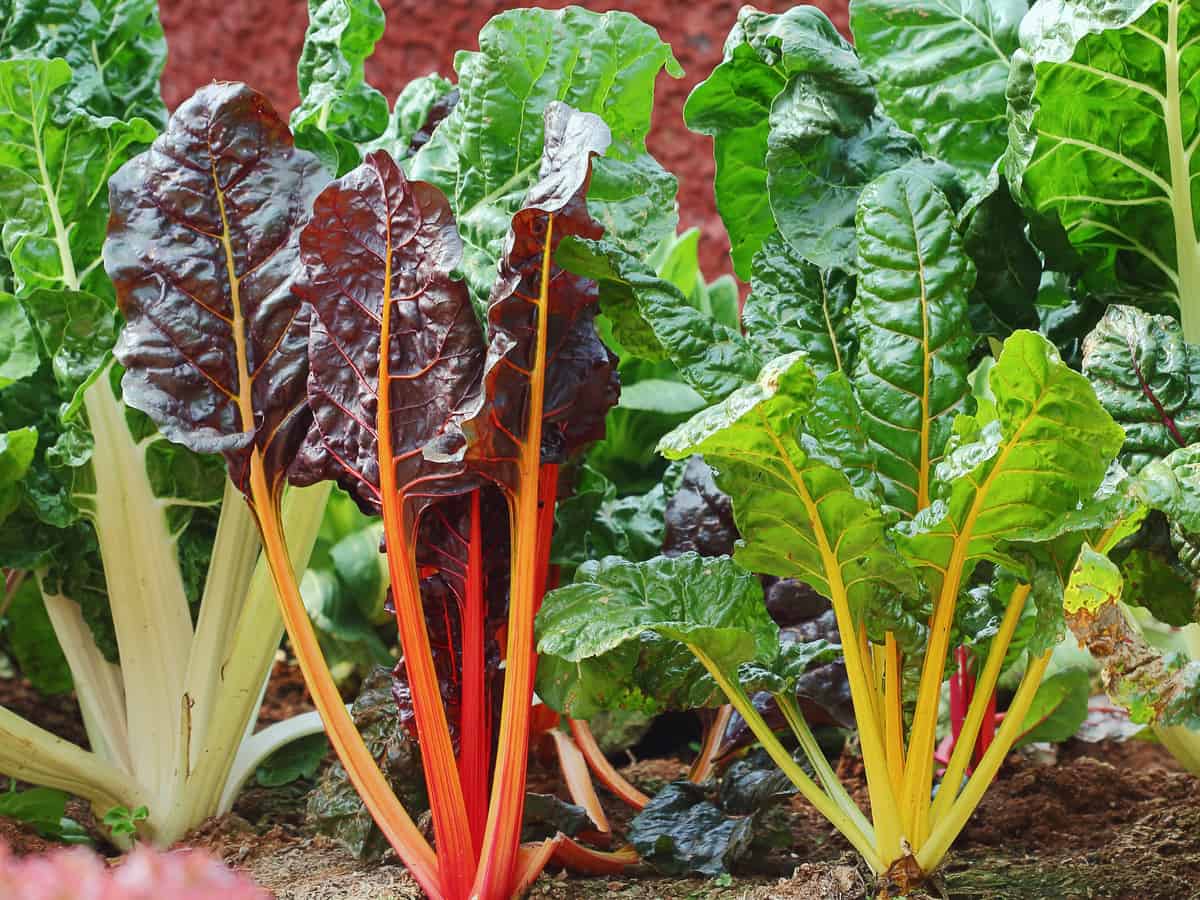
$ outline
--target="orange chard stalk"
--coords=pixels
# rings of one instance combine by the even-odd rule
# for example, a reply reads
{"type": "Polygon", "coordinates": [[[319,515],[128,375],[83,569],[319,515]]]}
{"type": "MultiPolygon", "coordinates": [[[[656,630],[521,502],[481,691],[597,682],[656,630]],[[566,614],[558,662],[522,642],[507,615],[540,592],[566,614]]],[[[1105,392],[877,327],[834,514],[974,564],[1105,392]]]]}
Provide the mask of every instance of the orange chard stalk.
{"type": "Polygon", "coordinates": [[[110,181],[111,212],[104,259],[127,325],[114,352],[124,368],[123,401],[149,415],[167,437],[201,453],[223,453],[232,482],[242,490],[257,519],[288,631],[305,677],[335,749],[376,821],[424,889],[435,897],[446,893],[432,849],[395,797],[352,723],[322,656],[299,594],[280,521],[280,502],[290,466],[313,421],[306,394],[308,317],[292,290],[299,263],[297,237],[315,197],[328,180],[315,156],[295,149],[289,131],[263,96],[238,83],[212,83],[178,108],[154,146],[125,165],[110,181]]]}

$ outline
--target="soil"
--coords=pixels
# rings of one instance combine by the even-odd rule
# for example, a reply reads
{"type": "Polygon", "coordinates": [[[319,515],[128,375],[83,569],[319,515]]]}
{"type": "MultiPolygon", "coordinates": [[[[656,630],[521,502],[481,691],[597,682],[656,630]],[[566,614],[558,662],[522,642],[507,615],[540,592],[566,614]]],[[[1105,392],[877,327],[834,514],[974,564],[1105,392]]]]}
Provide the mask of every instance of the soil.
{"type": "MultiPolygon", "coordinates": [[[[1140,900],[1200,898],[1200,781],[1183,771],[1161,746],[1140,741],[1085,743],[1073,740],[1048,753],[1012,755],[949,857],[929,895],[957,898],[1122,898],[1140,900]]],[[[311,783],[299,782],[272,789],[253,787],[243,793],[232,814],[206,823],[183,843],[206,848],[247,873],[281,900],[416,900],[421,892],[393,855],[371,863],[360,862],[327,837],[313,835],[304,825],[304,801],[311,783]]],[[[802,799],[793,798],[782,811],[792,848],[727,879],[663,878],[641,865],[616,878],[579,878],[559,872],[542,875],[529,896],[557,900],[620,898],[627,900],[855,900],[867,897],[870,881],[849,847],[802,799]]],[[[69,696],[36,703],[19,682],[0,681],[0,699],[67,737],[79,738],[78,712],[69,696]]],[[[311,708],[294,664],[278,662],[268,690],[262,724],[311,708]]],[[[687,773],[686,759],[670,757],[628,761],[621,771],[648,794],[687,773]]],[[[0,838],[21,853],[42,852],[52,846],[18,823],[0,819],[0,838]]],[[[562,794],[561,778],[552,759],[541,752],[532,755],[530,789],[562,794]]],[[[865,806],[866,792],[859,760],[844,755],[838,772],[856,799],[865,806]]],[[[634,813],[601,788],[602,799],[618,836],[626,829],[634,813]]],[[[80,803],[70,813],[84,818],[80,803]]]]}

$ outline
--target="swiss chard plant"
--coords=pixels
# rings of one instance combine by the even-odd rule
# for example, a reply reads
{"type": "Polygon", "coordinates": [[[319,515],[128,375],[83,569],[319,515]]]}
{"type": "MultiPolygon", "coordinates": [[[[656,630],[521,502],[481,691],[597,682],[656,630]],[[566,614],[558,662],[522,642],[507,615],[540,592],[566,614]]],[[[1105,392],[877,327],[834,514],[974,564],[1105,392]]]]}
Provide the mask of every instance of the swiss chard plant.
{"type": "MultiPolygon", "coordinates": [[[[1022,731],[1060,628],[1063,596],[1077,598],[1100,553],[1136,573],[1128,600],[1153,606],[1152,577],[1186,575],[1188,519],[1154,494],[1138,467],[1140,445],[1187,446],[1188,349],[1175,352],[1150,336],[1180,327],[1114,300],[1168,312],[1177,255],[1157,246],[1173,232],[1141,217],[1191,206],[1174,201],[1191,176],[1158,173],[1164,154],[1108,172],[1127,152],[1115,129],[1074,114],[1081,78],[1097,79],[1106,104],[1162,96],[1167,116],[1159,146],[1191,120],[1182,115],[1192,14],[1185,4],[1143,3],[1098,14],[1090,4],[1002,2],[949,9],[942,4],[857,0],[851,6],[854,48],[811,6],[775,16],[743,9],[715,72],[692,93],[684,112],[692,128],[714,136],[717,206],[730,234],[735,271],[752,285],[740,327],[705,319],[643,261],[609,240],[572,240],[559,252],[564,264],[601,282],[601,306],[627,353],[668,362],[711,406],[660,442],[669,459],[702,454],[731,500],[741,540],[733,559],[589,563],[548,600],[539,620],[540,650],[550,660],[538,689],[565,709],[643,704],[646,696],[697,707],[730,700],[812,803],[842,830],[875,870],[903,888],[936,867],[1022,731]],[[824,768],[796,706],[793,685],[818,648],[785,644],[746,570],[805,582],[833,602],[870,789],[870,822],[824,768]],[[975,653],[977,682],[936,797],[931,798],[938,705],[955,644],[975,653]],[[770,690],[812,760],[816,782],[794,766],[748,694],[770,690]],[[986,752],[975,751],[1000,672],[1013,664],[1026,670],[1012,703],[986,752]],[[1153,47],[1137,57],[1150,87],[1130,84],[1129,65],[1112,30],[1124,27],[1153,47]],[[1174,554],[1149,553],[1147,528],[1166,520],[1174,554]],[[1123,186],[1140,171],[1155,194],[1128,201],[1123,186]],[[1066,133],[1091,124],[1112,137],[1066,133]]],[[[1142,703],[1139,714],[1178,723],[1186,702],[1142,703]]],[[[1170,698],[1190,681],[1187,668],[1166,684],[1170,698]]]]}
{"type": "Polygon", "coordinates": [[[425,79],[401,96],[390,122],[366,136],[350,106],[374,103],[360,76],[372,29],[354,23],[354,4],[314,4],[294,138],[263,97],[242,85],[215,83],[178,108],[153,146],[114,175],[105,260],[126,324],[116,351],[125,401],[150,416],[166,436],[198,453],[223,453],[231,482],[244,495],[260,535],[291,641],[334,748],[383,833],[430,895],[450,898],[510,896],[535,877],[552,853],[586,860],[589,852],[561,838],[522,848],[520,841],[534,674],[533,619],[547,584],[559,467],[604,433],[604,417],[617,398],[616,360],[595,331],[597,285],[558,266],[554,254],[564,237],[611,237],[646,254],[674,230],[673,181],[644,150],[655,75],[676,63],[652,30],[628,15],[525,10],[496,17],[480,34],[480,52],[458,57],[458,97],[451,103],[437,80],[425,79]],[[301,486],[338,481],[366,513],[381,518],[390,596],[403,654],[393,685],[401,711],[420,743],[437,853],[390,789],[343,706],[305,607],[282,531],[281,499],[288,481],[301,486]],[[318,92],[304,74],[327,66],[340,74],[318,92]],[[321,163],[345,174],[330,183],[321,163]]]}
{"type": "MultiPolygon", "coordinates": [[[[240,504],[224,502],[237,494],[215,461],[169,442],[144,415],[126,404],[113,354],[121,319],[100,254],[109,212],[108,178],[150,142],[167,116],[157,89],[166,49],[153,2],[79,2],[45,8],[43,4],[0,3],[0,176],[4,335],[0,342],[0,470],[0,563],[9,571],[6,613],[9,645],[21,666],[43,664],[41,684],[76,691],[91,747],[87,751],[0,709],[0,770],[18,779],[69,791],[91,802],[101,820],[111,809],[147,810],[132,826],[142,838],[169,844],[221,809],[282,632],[266,567],[260,565],[254,521],[240,504]]],[[[294,559],[303,564],[312,543],[326,491],[317,488],[288,497],[294,559]]],[[[113,832],[120,844],[132,835],[113,832]]]]}

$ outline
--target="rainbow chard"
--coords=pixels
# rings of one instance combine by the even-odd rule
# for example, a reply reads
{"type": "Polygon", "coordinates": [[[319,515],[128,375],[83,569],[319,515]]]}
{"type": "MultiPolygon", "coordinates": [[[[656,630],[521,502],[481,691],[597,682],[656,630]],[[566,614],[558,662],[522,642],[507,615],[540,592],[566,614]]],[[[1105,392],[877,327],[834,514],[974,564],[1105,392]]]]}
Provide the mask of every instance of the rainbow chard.
{"type": "MultiPolygon", "coordinates": [[[[374,796],[377,771],[354,734],[335,735],[335,743],[385,833],[431,895],[443,897],[505,897],[536,874],[550,849],[519,855],[533,670],[532,622],[545,587],[548,541],[545,526],[556,464],[579,446],[603,434],[603,415],[617,398],[613,359],[594,332],[596,286],[552,264],[556,244],[567,234],[599,235],[584,202],[592,157],[607,148],[608,129],[599,118],[554,103],[547,107],[542,173],[513,219],[488,307],[489,339],[485,345],[466,286],[449,275],[461,266],[462,244],[445,197],[430,184],[409,181],[383,150],[321,192],[298,243],[303,270],[294,290],[311,308],[307,387],[312,424],[290,471],[296,484],[336,478],[365,510],[382,516],[395,613],[404,654],[403,685],[422,748],[438,850],[437,859],[393,797],[374,796]],[[482,559],[483,498],[493,497],[491,482],[506,499],[511,538],[505,681],[491,801],[487,803],[487,770],[491,747],[465,732],[457,759],[451,727],[458,725],[443,699],[448,683],[460,679],[460,716],[489,718],[486,677],[488,593],[503,576],[482,559]],[[454,596],[454,615],[444,595],[438,604],[439,583],[454,596]],[[445,612],[446,626],[426,623],[445,612]]],[[[308,677],[327,680],[325,668],[314,661],[305,668],[308,677]]]]}

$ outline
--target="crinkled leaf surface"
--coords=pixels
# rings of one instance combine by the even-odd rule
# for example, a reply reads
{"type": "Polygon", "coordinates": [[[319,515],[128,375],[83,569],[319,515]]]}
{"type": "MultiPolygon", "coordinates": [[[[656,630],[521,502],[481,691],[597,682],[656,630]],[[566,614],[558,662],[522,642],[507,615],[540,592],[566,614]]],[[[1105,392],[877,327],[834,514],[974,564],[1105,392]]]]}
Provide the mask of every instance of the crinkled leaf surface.
{"type": "Polygon", "coordinates": [[[731,555],[739,538],[731,498],[717,487],[711,469],[700,456],[694,455],[687,459],[680,486],[670,499],[665,511],[665,531],[662,550],[665,555],[676,555],[687,552],[696,552],[703,556],[731,555]]]}
{"type": "Polygon", "coordinates": [[[707,559],[691,553],[675,557],[660,557],[636,564],[614,557],[586,563],[577,571],[575,583],[548,593],[537,619],[538,653],[551,665],[538,667],[538,694],[552,706],[576,717],[604,708],[646,708],[651,711],[712,705],[724,702],[722,694],[684,644],[695,646],[725,672],[734,673],[741,663],[757,659],[769,666],[779,655],[778,629],[765,610],[759,580],[726,557],[707,559]]]}
{"type": "Polygon", "coordinates": [[[755,817],[751,816],[730,816],[707,798],[706,788],[688,781],[678,781],[664,787],[630,823],[629,839],[641,858],[659,872],[672,875],[699,875],[714,876],[726,873],[749,853],[754,836],[755,817]]]}
{"type": "Polygon", "coordinates": [[[424,459],[423,447],[444,432],[454,412],[477,401],[484,356],[482,337],[464,284],[450,277],[461,258],[461,245],[446,198],[432,185],[408,181],[386,151],[373,151],[361,166],[326,187],[315,201],[312,217],[300,236],[300,255],[304,268],[293,289],[313,310],[308,346],[308,400],[315,421],[293,466],[292,480],[306,484],[335,477],[364,510],[378,514],[387,500],[381,495],[380,460],[389,456],[397,489],[405,495],[413,483],[457,471],[424,459]]]}
{"type": "Polygon", "coordinates": [[[1041,0],[1030,12],[1020,31],[1023,53],[1018,55],[1011,84],[1013,144],[1005,164],[1006,172],[1035,210],[1060,221],[1075,248],[1087,259],[1086,276],[1094,285],[1124,284],[1177,297],[1186,308],[1200,280],[1200,250],[1196,238],[1196,208],[1193,186],[1200,159],[1193,151],[1200,133],[1194,107],[1200,98],[1200,9],[1182,0],[1041,0]]]}
{"type": "Polygon", "coordinates": [[[1147,462],[1200,440],[1200,350],[1186,341],[1179,323],[1170,317],[1147,314],[1133,307],[1112,305],[1083,343],[1082,369],[1091,381],[1103,406],[1126,431],[1123,459],[1134,472],[1147,462]]]}
{"type": "Polygon", "coordinates": [[[981,188],[990,170],[1007,148],[1006,88],[1011,58],[1018,46],[1018,28],[1029,7],[1025,0],[855,0],[851,5],[851,23],[856,49],[866,69],[876,78],[879,98],[886,111],[903,128],[917,136],[930,154],[955,166],[972,193],[981,188]]]}
{"type": "Polygon", "coordinates": [[[308,0],[309,22],[297,71],[301,104],[291,114],[290,124],[297,147],[314,152],[331,174],[340,176],[359,164],[360,158],[358,145],[378,139],[389,126],[387,99],[364,80],[364,61],[372,53],[385,28],[384,13],[377,0],[308,0]]]}
{"type": "Polygon", "coordinates": [[[674,284],[653,274],[647,266],[631,254],[606,241],[573,241],[563,249],[563,264],[599,282],[602,308],[611,323],[614,335],[624,349],[645,359],[670,359],[682,378],[708,401],[718,400],[754,378],[762,364],[751,345],[736,328],[727,326],[693,307],[674,284]]]}
{"type": "Polygon", "coordinates": [[[604,417],[617,400],[619,392],[615,358],[599,339],[594,326],[598,294],[596,282],[572,274],[553,261],[560,242],[567,236],[598,238],[602,232],[585,202],[593,157],[603,153],[610,139],[609,129],[597,115],[575,111],[564,103],[553,102],[546,107],[544,152],[539,177],[512,221],[488,305],[489,344],[483,379],[483,393],[475,414],[463,421],[468,460],[502,484],[517,485],[521,445],[529,438],[529,406],[538,390],[542,390],[541,462],[563,462],[572,452],[604,436],[604,417]],[[544,339],[545,360],[537,359],[540,330],[544,339]],[[539,306],[546,321],[539,322],[539,306]]]}
{"type": "MultiPolygon", "coordinates": [[[[643,171],[648,163],[644,141],[649,129],[655,79],[664,66],[672,76],[682,74],[669,49],[652,29],[626,12],[594,13],[575,6],[564,10],[518,9],[495,16],[479,34],[479,52],[461,52],[455,62],[461,99],[413,160],[410,175],[438,186],[449,198],[465,243],[464,270],[475,297],[487,297],[495,276],[495,267],[502,254],[510,220],[523,205],[526,193],[538,179],[544,144],[542,122],[546,106],[557,99],[580,111],[598,114],[612,130],[612,143],[607,156],[643,171]]],[[[656,202],[652,208],[641,207],[638,193],[626,197],[594,198],[594,213],[607,227],[627,214],[621,210],[631,200],[646,214],[668,218],[670,234],[675,230],[673,205],[656,202]]]]}
{"type": "Polygon", "coordinates": [[[165,62],[167,48],[155,0],[0,0],[0,58],[25,57],[64,58],[74,73],[66,92],[71,104],[95,116],[112,116],[124,119],[141,116],[160,128],[168,115],[158,84],[165,62]]]}
{"type": "Polygon", "coordinates": [[[1137,497],[1149,506],[1166,514],[1171,520],[1191,533],[1200,533],[1200,443],[1174,451],[1164,459],[1151,461],[1139,474],[1134,481],[1134,490],[1137,497]]]}
{"type": "Polygon", "coordinates": [[[911,514],[929,504],[933,471],[945,450],[954,418],[968,396],[968,356],[974,343],[968,319],[967,297],[974,280],[974,268],[964,253],[952,210],[944,195],[923,176],[901,171],[879,177],[861,193],[856,221],[860,270],[855,308],[860,346],[853,380],[887,502],[911,514]]]}
{"type": "Polygon", "coordinates": [[[12,295],[0,292],[0,389],[35,373],[40,363],[36,335],[20,303],[12,295]]]}
{"type": "Polygon", "coordinates": [[[743,540],[734,557],[749,570],[803,581],[825,596],[844,593],[858,611],[885,585],[915,593],[915,582],[901,559],[890,548],[885,533],[886,522],[874,496],[860,495],[847,477],[847,466],[819,438],[830,433],[823,425],[852,412],[837,409],[838,404],[853,403],[853,393],[844,389],[820,395],[834,408],[822,410],[814,405],[815,379],[809,366],[795,354],[767,363],[755,384],[742,388],[663,438],[659,450],[670,459],[700,453],[717,472],[716,484],[732,498],[736,521],[743,540]]]}
{"type": "Polygon", "coordinates": [[[402,89],[393,106],[386,130],[376,139],[359,146],[364,153],[384,148],[397,160],[406,159],[426,144],[432,135],[433,131],[457,104],[459,94],[454,84],[435,72],[412,80],[402,89]]]}
{"type": "Polygon", "coordinates": [[[1017,329],[1037,330],[1039,322],[1036,301],[1042,277],[1042,259],[1026,235],[1026,219],[1003,179],[997,178],[994,189],[976,206],[962,232],[963,249],[974,262],[977,275],[969,299],[972,326],[978,335],[1004,338],[1017,329]]]}
{"type": "Polygon", "coordinates": [[[956,434],[936,472],[938,500],[902,526],[896,543],[913,565],[923,571],[930,590],[938,594],[948,578],[955,584],[982,558],[1020,568],[1005,551],[1009,542],[1037,539],[1092,497],[1121,445],[1124,432],[1103,409],[1086,379],[1063,364],[1052,346],[1038,334],[1019,330],[1008,339],[989,378],[998,417],[984,424],[962,416],[956,424],[956,434]]]}
{"type": "Polygon", "coordinates": [[[295,149],[286,126],[261,95],[238,83],[213,83],[181,105],[151,149],[125,165],[110,182],[112,214],[103,258],[127,323],[114,353],[126,370],[122,383],[126,403],[147,413],[171,439],[199,452],[224,452],[233,481],[246,492],[252,454],[260,451],[271,490],[281,490],[287,467],[310,423],[304,381],[307,366],[307,323],[292,289],[299,267],[298,234],[326,177],[314,155],[295,149]]]}
{"type": "Polygon", "coordinates": [[[743,309],[742,320],[747,338],[760,359],[767,360],[783,354],[803,351],[817,376],[822,377],[834,371],[852,371],[858,347],[858,336],[851,313],[855,290],[855,279],[838,270],[823,271],[805,260],[778,234],[772,234],[763,243],[753,262],[750,294],[743,309]]]}
{"type": "Polygon", "coordinates": [[[105,184],[114,171],[143,144],[154,138],[154,128],[145,120],[96,119],[74,110],[67,90],[72,81],[72,70],[64,60],[20,59],[0,61],[0,206],[3,210],[3,247],[12,266],[18,296],[37,288],[85,290],[110,299],[113,291],[99,264],[108,212],[105,184]]]}

